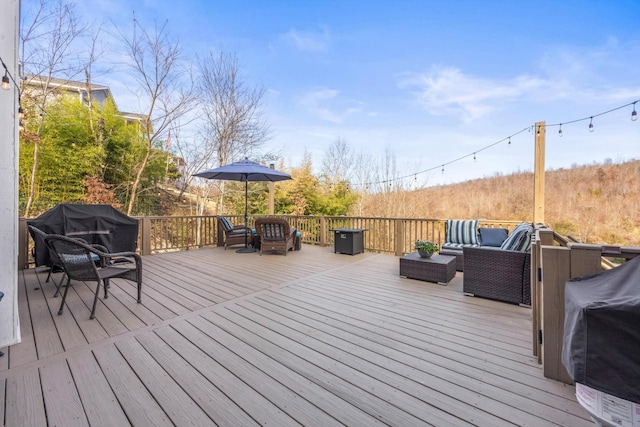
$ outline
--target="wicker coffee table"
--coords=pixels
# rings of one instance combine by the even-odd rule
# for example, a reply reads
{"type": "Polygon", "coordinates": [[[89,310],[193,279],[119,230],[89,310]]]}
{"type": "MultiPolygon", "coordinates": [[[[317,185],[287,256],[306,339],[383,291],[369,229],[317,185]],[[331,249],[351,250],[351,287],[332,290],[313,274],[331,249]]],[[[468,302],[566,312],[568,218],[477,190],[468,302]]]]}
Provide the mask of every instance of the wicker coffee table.
{"type": "Polygon", "coordinates": [[[455,256],[451,256],[434,254],[429,258],[423,258],[417,253],[411,253],[400,258],[400,263],[399,274],[408,278],[416,279],[426,281],[434,282],[445,285],[452,280],[456,273],[456,260],[455,256]]]}

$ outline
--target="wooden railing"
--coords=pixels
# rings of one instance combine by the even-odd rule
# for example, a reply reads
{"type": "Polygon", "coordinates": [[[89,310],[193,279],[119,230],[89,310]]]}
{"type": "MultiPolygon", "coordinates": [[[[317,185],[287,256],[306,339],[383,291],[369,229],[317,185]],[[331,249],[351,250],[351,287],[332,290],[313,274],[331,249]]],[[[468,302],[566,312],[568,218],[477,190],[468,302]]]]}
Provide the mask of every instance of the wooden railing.
{"type": "Polygon", "coordinates": [[[565,308],[564,293],[564,285],[568,279],[601,272],[608,264],[602,262],[603,257],[629,259],[640,255],[640,248],[577,243],[558,235],[549,228],[539,225],[532,240],[532,322],[533,354],[538,357],[538,362],[543,364],[544,377],[569,383],[573,381],[562,364],[561,359],[563,340],[565,308]]]}
{"type": "MultiPolygon", "coordinates": [[[[283,215],[301,234],[301,241],[306,244],[329,246],[334,244],[334,228],[356,228],[365,230],[365,251],[394,254],[400,256],[413,251],[414,242],[419,239],[432,241],[440,246],[445,238],[445,220],[434,219],[326,216],[305,216],[283,215]]],[[[213,246],[223,245],[223,237],[218,227],[217,216],[155,216],[153,217],[138,217],[139,222],[138,249],[141,254],[146,255],[155,253],[177,251],[213,246]]],[[[26,220],[20,219],[19,265],[26,269],[30,262],[30,248],[32,243],[28,236],[26,220]]],[[[480,227],[501,227],[511,230],[520,222],[510,221],[480,220],[480,227]]],[[[244,223],[244,217],[239,215],[226,215],[235,224],[244,223]]],[[[248,226],[253,227],[257,216],[248,216],[248,226]]]]}

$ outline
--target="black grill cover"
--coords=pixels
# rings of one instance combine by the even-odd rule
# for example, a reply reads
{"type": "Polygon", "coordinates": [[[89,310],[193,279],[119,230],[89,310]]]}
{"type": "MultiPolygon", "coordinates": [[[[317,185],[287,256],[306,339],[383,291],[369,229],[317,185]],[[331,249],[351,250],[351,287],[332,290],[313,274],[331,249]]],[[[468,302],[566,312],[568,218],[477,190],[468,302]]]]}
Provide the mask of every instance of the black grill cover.
{"type": "Polygon", "coordinates": [[[594,275],[571,279],[565,283],[565,318],[562,362],[573,380],[598,390],[629,401],[640,403],[640,255],[618,267],[594,275]]]}
{"type": "MultiPolygon", "coordinates": [[[[97,204],[59,204],[35,219],[28,220],[27,224],[35,227],[48,234],[58,234],[75,238],[81,238],[92,244],[100,244],[108,248],[110,252],[135,251],[137,246],[138,228],[138,221],[126,215],[109,205],[97,204]]],[[[50,265],[48,249],[34,238],[35,246],[35,256],[36,266],[50,265]]]]}

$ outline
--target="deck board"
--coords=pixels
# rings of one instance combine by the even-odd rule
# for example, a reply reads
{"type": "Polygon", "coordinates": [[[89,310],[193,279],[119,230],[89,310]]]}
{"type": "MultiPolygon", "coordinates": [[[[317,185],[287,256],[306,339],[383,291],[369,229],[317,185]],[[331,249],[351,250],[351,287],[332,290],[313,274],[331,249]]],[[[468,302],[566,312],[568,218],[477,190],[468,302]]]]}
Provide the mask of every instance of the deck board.
{"type": "Polygon", "coordinates": [[[133,425],[166,426],[173,425],[164,411],[137,376],[135,372],[121,355],[114,345],[109,345],[96,350],[94,354],[107,380],[111,386],[127,417],[133,425]]]}
{"type": "Polygon", "coordinates": [[[108,300],[101,293],[94,320],[89,319],[95,283],[73,283],[63,315],[56,315],[61,298],[53,298],[54,283],[45,283],[46,269],[28,269],[19,274],[19,304],[23,341],[7,349],[0,361],[0,408],[5,426],[102,425],[298,425],[325,426],[422,425],[449,426],[476,425],[541,425],[592,426],[587,412],[575,401],[575,387],[546,379],[530,348],[531,309],[463,295],[461,272],[446,286],[399,277],[397,256],[366,253],[351,257],[335,253],[329,248],[306,246],[286,257],[275,254],[238,254],[232,249],[212,248],[144,256],[142,303],[137,304],[135,284],[121,279],[112,280],[108,300]]]}
{"type": "Polygon", "coordinates": [[[243,366],[235,366],[235,369],[229,369],[229,362],[224,353],[224,349],[213,340],[204,340],[205,336],[184,322],[174,325],[175,329],[163,328],[157,332],[164,340],[179,345],[180,351],[184,358],[190,363],[204,376],[248,415],[254,419],[259,420],[263,417],[276,425],[288,426],[298,424],[293,417],[289,415],[250,385],[242,380],[242,374],[243,366]]]}
{"type": "Polygon", "coordinates": [[[378,421],[358,408],[353,406],[311,381],[298,374],[242,340],[201,317],[188,320],[191,324],[210,337],[214,337],[217,342],[234,352],[248,362],[265,372],[269,372],[271,376],[275,378],[290,390],[294,390],[303,398],[311,402],[320,409],[328,413],[333,412],[334,417],[339,421],[347,425],[353,425],[359,423],[365,423],[369,425],[379,425],[378,421]]]}
{"type": "Polygon", "coordinates": [[[40,370],[40,375],[44,400],[47,408],[47,417],[50,424],[57,426],[85,426],[88,422],[84,409],[73,378],[66,361],[63,360],[43,366],[40,370]]]}

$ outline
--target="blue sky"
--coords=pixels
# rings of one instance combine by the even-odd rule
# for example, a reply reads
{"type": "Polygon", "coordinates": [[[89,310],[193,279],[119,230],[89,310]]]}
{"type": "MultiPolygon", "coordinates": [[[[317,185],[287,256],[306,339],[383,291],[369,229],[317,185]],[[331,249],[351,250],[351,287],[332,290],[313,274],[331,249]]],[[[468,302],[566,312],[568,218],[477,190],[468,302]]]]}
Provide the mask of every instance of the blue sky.
{"type": "MultiPolygon", "coordinates": [[[[395,156],[398,173],[421,185],[433,185],[533,169],[534,134],[524,129],[541,120],[554,125],[592,116],[640,99],[640,0],[592,1],[356,1],[253,1],[79,0],[77,11],[88,20],[107,18],[130,29],[132,10],[142,22],[169,20],[170,32],[180,40],[188,56],[218,48],[235,53],[250,82],[265,87],[264,113],[273,133],[264,150],[279,150],[286,165],[298,165],[306,150],[312,157],[315,167],[319,169],[325,151],[336,138],[344,139],[354,152],[366,152],[376,161],[390,152],[395,156]],[[509,146],[505,139],[523,130],[509,146]]],[[[588,132],[589,120],[562,126],[563,138],[558,137],[558,126],[547,128],[546,162],[547,170],[602,161],[640,159],[640,121],[630,121],[632,106],[593,119],[594,132],[588,132]]],[[[136,110],[117,70],[100,78],[100,83],[110,85],[121,110],[136,110]]]]}

